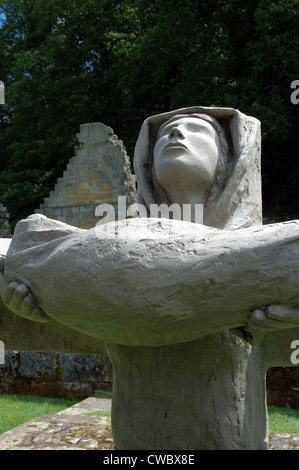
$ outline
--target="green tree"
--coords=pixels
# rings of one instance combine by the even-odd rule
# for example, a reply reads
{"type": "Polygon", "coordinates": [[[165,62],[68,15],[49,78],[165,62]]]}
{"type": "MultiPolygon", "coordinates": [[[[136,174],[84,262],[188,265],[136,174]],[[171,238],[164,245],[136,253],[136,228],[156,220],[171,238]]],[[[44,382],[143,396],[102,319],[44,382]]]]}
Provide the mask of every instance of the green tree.
{"type": "Polygon", "coordinates": [[[31,213],[49,193],[73,152],[74,138],[81,123],[99,121],[110,125],[124,141],[131,157],[142,121],[149,115],[185,106],[197,105],[234,107],[261,120],[263,136],[263,179],[265,214],[280,216],[298,214],[297,199],[299,170],[297,160],[298,108],[290,102],[290,83],[298,78],[299,62],[299,0],[151,0],[64,0],[8,0],[0,2],[0,14],[4,13],[4,21],[0,22],[0,78],[6,83],[6,106],[0,106],[0,200],[6,204],[15,221],[31,213]]]}
{"type": "Polygon", "coordinates": [[[299,144],[297,139],[298,129],[298,108],[290,102],[290,83],[298,78],[299,62],[299,0],[254,0],[250,2],[245,0],[177,1],[157,1],[140,0],[138,12],[140,20],[140,33],[135,47],[129,56],[128,67],[131,73],[123,74],[123,83],[131,88],[128,92],[132,108],[139,110],[140,119],[149,114],[196,104],[207,106],[223,106],[234,107],[261,120],[262,124],[262,146],[264,210],[266,215],[281,217],[298,214],[297,194],[299,173],[298,158],[299,144]]]}
{"type": "Polygon", "coordinates": [[[0,3],[5,20],[0,29],[0,44],[3,51],[0,64],[0,75],[6,83],[6,104],[1,116],[1,164],[0,187],[1,200],[7,205],[15,221],[31,213],[49,192],[71,156],[75,142],[74,137],[79,128],[80,123],[99,120],[108,124],[115,128],[123,107],[120,95],[113,94],[113,77],[115,77],[115,57],[125,54],[134,38],[135,15],[129,1],[120,6],[118,2],[89,0],[83,3],[78,0],[61,2],[57,0],[12,0],[0,3]]]}

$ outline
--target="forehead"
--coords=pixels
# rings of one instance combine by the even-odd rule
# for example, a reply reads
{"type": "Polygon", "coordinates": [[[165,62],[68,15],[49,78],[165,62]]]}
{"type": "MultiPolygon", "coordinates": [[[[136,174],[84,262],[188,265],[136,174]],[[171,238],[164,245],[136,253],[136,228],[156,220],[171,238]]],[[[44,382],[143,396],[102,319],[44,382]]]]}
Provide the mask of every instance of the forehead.
{"type": "Polygon", "coordinates": [[[197,132],[207,132],[215,136],[216,131],[213,125],[206,120],[189,116],[191,117],[183,117],[176,119],[170,121],[161,126],[160,130],[158,134],[158,139],[162,135],[166,134],[172,129],[176,127],[183,127],[190,131],[197,132]]]}

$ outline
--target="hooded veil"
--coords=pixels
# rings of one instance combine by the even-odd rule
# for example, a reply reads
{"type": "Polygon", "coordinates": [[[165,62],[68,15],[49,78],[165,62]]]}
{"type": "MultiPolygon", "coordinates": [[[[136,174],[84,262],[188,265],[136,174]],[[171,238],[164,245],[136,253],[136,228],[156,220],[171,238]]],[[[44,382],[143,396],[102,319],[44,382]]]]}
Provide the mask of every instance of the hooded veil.
{"type": "Polygon", "coordinates": [[[260,165],[260,122],[255,118],[247,116],[237,110],[230,108],[204,107],[190,107],[176,110],[147,118],[142,125],[135,149],[134,160],[134,165],[137,183],[137,202],[147,208],[148,215],[150,204],[161,204],[161,196],[157,190],[153,174],[153,151],[160,126],[177,115],[198,114],[213,118],[222,126],[228,146],[226,181],[221,191],[219,192],[207,219],[203,223],[212,227],[229,230],[239,229],[262,224],[261,172],[260,165]]]}

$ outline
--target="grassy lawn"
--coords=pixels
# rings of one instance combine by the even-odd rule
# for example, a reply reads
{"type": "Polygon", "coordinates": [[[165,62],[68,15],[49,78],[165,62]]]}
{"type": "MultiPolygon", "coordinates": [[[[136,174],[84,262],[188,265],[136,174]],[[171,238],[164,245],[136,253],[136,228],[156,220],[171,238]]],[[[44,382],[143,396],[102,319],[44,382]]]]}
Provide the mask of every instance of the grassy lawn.
{"type": "Polygon", "coordinates": [[[28,395],[20,395],[0,394],[0,434],[1,434],[17,426],[49,412],[53,412],[60,411],[79,402],[55,398],[50,398],[28,395]]]}
{"type": "Polygon", "coordinates": [[[299,434],[299,409],[293,409],[289,407],[279,407],[270,405],[272,406],[268,406],[269,431],[271,434],[282,433],[299,434]]]}
{"type": "Polygon", "coordinates": [[[88,413],[84,413],[87,415],[95,416],[106,417],[111,417],[111,411],[109,410],[110,411],[104,410],[97,410],[99,411],[95,411],[88,413]]]}

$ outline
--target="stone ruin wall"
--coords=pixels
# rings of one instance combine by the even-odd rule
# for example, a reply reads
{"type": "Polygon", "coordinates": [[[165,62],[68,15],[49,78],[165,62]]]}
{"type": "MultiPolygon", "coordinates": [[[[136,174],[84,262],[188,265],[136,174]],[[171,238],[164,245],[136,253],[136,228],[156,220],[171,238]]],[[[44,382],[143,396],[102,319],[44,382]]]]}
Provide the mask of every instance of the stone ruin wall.
{"type": "Polygon", "coordinates": [[[79,143],[75,150],[75,154],[70,160],[62,176],[58,179],[54,189],[35,212],[41,213],[49,217],[83,229],[93,228],[100,219],[94,215],[96,208],[99,204],[106,203],[113,205],[117,216],[117,208],[118,196],[126,196],[128,206],[136,202],[135,178],[130,169],[130,161],[122,141],[118,139],[111,128],[101,123],[91,123],[81,125],[77,138],[79,143]]]}
{"type": "Polygon", "coordinates": [[[18,352],[8,351],[5,355],[5,365],[0,367],[0,392],[4,393],[21,394],[29,394],[47,397],[54,397],[68,399],[84,399],[93,395],[100,391],[111,392],[113,379],[112,372],[112,367],[106,357],[98,356],[88,356],[76,354],[42,353],[18,352]]]}
{"type": "Polygon", "coordinates": [[[7,213],[7,209],[4,207],[2,203],[0,203],[0,238],[10,238],[11,236],[11,232],[9,222],[10,214],[7,213]]]}

